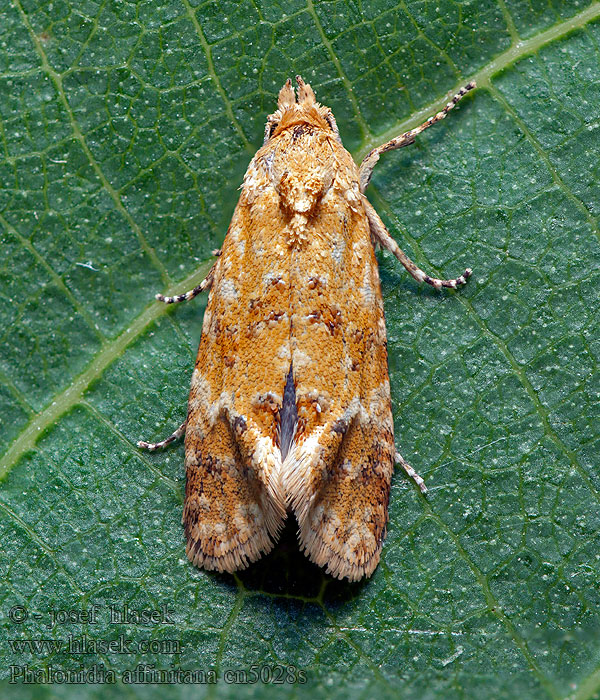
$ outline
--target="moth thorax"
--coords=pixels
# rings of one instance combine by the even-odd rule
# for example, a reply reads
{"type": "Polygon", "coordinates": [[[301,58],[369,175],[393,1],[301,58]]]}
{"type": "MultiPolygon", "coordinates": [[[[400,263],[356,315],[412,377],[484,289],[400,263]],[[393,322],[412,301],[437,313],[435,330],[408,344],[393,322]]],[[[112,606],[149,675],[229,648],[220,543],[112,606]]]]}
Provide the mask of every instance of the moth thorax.
{"type": "Polygon", "coordinates": [[[278,190],[281,200],[281,206],[291,217],[295,214],[303,214],[308,215],[313,212],[326,190],[326,184],[323,177],[320,174],[312,172],[304,173],[297,173],[286,171],[282,176],[280,180],[278,190]]]}

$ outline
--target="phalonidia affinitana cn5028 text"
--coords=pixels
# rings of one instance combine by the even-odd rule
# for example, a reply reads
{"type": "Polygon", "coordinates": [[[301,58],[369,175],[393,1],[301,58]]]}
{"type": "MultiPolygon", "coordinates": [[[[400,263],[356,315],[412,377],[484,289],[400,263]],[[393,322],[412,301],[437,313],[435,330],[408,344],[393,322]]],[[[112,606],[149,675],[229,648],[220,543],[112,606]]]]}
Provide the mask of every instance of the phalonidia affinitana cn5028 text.
{"type": "Polygon", "coordinates": [[[378,563],[386,530],[390,484],[395,461],[400,463],[424,493],[425,483],[395,450],[383,306],[374,247],[377,243],[392,252],[416,280],[441,288],[463,285],[471,273],[469,269],[456,279],[442,280],[429,277],[402,253],[364,193],[381,153],[411,144],[419,133],[444,117],[475,83],[464,86],[441,111],[421,125],[372,150],[358,167],[343,146],[332,111],[316,102],[312,88],[297,76],[297,97],[289,79],[279,93],[277,110],[267,119],[264,143],[248,167],[238,202],[222,248],[206,279],[192,291],[175,297],[156,296],[168,304],[188,300],[210,287],[185,423],[170,437],[159,443],[138,443],[152,451],[185,434],[186,490],[183,517],[189,560],[206,569],[231,572],[242,569],[271,549],[290,510],[298,520],[300,545],[310,559],[336,577],[354,580],[371,575],[378,563]]]}

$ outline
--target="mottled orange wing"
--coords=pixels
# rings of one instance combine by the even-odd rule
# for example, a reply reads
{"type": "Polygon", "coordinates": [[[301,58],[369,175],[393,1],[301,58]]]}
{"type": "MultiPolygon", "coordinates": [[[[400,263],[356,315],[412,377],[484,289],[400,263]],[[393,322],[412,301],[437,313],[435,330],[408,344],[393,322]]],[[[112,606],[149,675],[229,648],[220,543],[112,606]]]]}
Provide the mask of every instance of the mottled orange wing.
{"type": "Polygon", "coordinates": [[[358,197],[358,172],[350,156],[337,142],[331,145],[337,164],[334,181],[307,225],[305,246],[292,253],[292,356],[299,418],[294,447],[283,466],[285,492],[299,522],[301,545],[311,559],[335,576],[356,580],[372,573],[378,562],[386,529],[388,500],[395,453],[387,360],[385,325],[377,264],[362,201],[358,197]]]}
{"type": "Polygon", "coordinates": [[[279,208],[273,187],[261,191],[246,186],[238,204],[214,272],[214,278],[205,314],[200,345],[190,391],[185,442],[187,482],[183,521],[188,542],[187,553],[192,562],[208,569],[232,571],[243,567],[271,549],[285,516],[285,499],[281,482],[281,457],[278,446],[278,416],[290,363],[289,273],[285,255],[269,237],[279,208]]]}

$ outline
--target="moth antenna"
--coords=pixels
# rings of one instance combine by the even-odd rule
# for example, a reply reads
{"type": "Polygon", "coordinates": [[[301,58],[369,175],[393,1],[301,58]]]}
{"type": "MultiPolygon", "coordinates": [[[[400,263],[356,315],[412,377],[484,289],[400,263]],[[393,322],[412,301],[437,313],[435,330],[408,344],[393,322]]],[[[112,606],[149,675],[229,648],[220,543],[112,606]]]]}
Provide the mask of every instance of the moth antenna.
{"type": "Polygon", "coordinates": [[[310,85],[304,82],[301,76],[297,75],[296,79],[298,86],[298,103],[302,103],[305,102],[314,104],[316,101],[315,95],[310,85]]]}
{"type": "Polygon", "coordinates": [[[295,94],[292,85],[291,79],[288,78],[279,93],[278,100],[278,109],[285,109],[293,106],[296,102],[295,94]]]}

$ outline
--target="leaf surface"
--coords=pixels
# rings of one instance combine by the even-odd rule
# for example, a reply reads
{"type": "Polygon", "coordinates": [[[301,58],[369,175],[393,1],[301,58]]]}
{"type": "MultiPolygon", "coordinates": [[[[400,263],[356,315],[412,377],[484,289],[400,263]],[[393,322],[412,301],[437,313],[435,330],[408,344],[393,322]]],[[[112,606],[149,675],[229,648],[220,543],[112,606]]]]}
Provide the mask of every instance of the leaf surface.
{"type": "Polygon", "coordinates": [[[599,302],[600,4],[506,0],[418,2],[276,1],[208,2],[173,0],[132,3],[16,0],[3,3],[0,27],[0,332],[0,532],[2,536],[0,666],[8,694],[11,665],[47,672],[101,666],[120,677],[139,666],[216,671],[218,685],[85,685],[19,686],[20,697],[162,697],[468,698],[594,698],[600,689],[599,302]],[[382,157],[367,193],[401,247],[432,276],[455,276],[470,265],[475,273],[464,290],[441,293],[418,286],[388,254],[379,254],[386,313],[395,424],[399,448],[431,488],[425,499],[400,471],[394,477],[387,538],[381,563],[371,580],[354,586],[330,580],[298,553],[292,524],[272,554],[234,578],[198,571],[186,562],[180,523],[184,480],[182,444],[152,455],[137,450],[137,439],[163,439],[182,421],[206,298],[168,309],[152,301],[155,292],[182,292],[200,282],[224,236],[245,167],[260,143],[264,122],[286,77],[299,73],[312,84],[319,100],[333,108],[345,144],[359,160],[373,145],[416,125],[443,105],[449,92],[475,77],[479,88],[412,147],[382,157]],[[163,611],[157,623],[111,622],[110,606],[163,611]],[[265,684],[224,682],[225,670],[250,671],[255,664],[265,684]],[[280,668],[304,670],[307,682],[277,684],[280,668]],[[65,645],[85,635],[97,645],[78,655],[65,645]]]}

